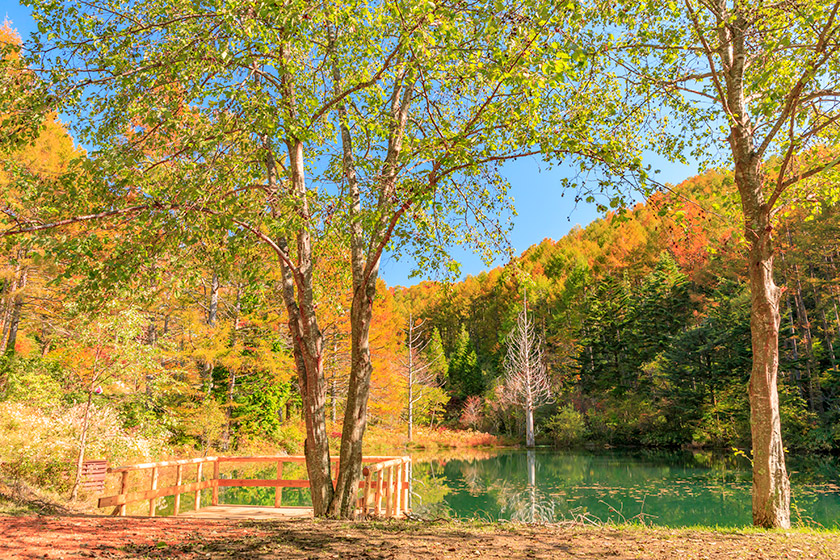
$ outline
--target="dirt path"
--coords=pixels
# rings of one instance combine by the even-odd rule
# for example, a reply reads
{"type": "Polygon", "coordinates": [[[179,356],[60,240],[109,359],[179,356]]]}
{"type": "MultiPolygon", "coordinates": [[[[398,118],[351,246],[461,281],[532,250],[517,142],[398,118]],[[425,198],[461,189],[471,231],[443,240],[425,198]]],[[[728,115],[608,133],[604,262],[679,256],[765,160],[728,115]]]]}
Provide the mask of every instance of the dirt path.
{"type": "Polygon", "coordinates": [[[622,530],[609,527],[482,525],[450,523],[374,523],[358,524],[305,520],[277,522],[241,522],[188,519],[109,518],[103,517],[0,517],[0,559],[126,559],[169,558],[203,560],[230,559],[357,559],[362,560],[479,559],[638,559],[711,560],[788,558],[793,559],[840,559],[840,533],[822,534],[798,533],[723,533],[660,529],[636,529],[622,530]]]}

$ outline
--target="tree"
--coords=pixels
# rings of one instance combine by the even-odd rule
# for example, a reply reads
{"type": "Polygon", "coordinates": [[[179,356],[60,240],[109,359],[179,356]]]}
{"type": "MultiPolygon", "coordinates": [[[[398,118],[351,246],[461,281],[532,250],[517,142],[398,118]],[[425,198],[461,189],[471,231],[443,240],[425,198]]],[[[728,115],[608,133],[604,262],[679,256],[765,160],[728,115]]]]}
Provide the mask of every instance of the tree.
{"type": "Polygon", "coordinates": [[[451,397],[442,389],[446,386],[448,377],[448,364],[440,334],[437,328],[433,328],[429,342],[425,350],[424,361],[429,364],[432,376],[431,383],[436,389],[429,392],[428,398],[421,405],[428,415],[428,421],[430,426],[434,425],[436,417],[444,412],[444,407],[451,397]]]}
{"type": "Polygon", "coordinates": [[[601,49],[626,79],[628,90],[649,108],[651,116],[670,120],[669,128],[654,130],[655,148],[683,160],[687,151],[707,164],[714,164],[714,153],[724,153],[735,174],[733,187],[739,198],[748,253],[753,361],[749,385],[753,460],[753,522],[760,527],[789,527],[790,491],[780,427],[777,385],[780,289],[773,280],[774,233],[777,220],[789,201],[817,198],[817,187],[831,185],[832,170],[840,160],[835,152],[822,147],[836,145],[840,135],[840,108],[836,84],[840,83],[840,3],[815,0],[769,3],[684,0],[683,4],[625,1],[600,5],[602,17],[598,22],[621,32],[601,49]]]}
{"type": "Polygon", "coordinates": [[[448,391],[460,400],[479,395],[485,390],[484,375],[478,362],[478,358],[465,325],[461,324],[459,333],[456,339],[454,347],[449,357],[448,372],[448,391]]]}
{"type": "Polygon", "coordinates": [[[413,440],[413,429],[415,418],[415,406],[428,400],[429,393],[438,388],[440,377],[441,361],[446,368],[445,357],[441,351],[439,334],[435,340],[434,336],[425,338],[423,332],[424,322],[416,322],[413,313],[409,311],[407,322],[408,327],[405,331],[407,356],[401,360],[401,373],[406,380],[408,393],[406,398],[407,424],[407,434],[409,443],[413,440]]]}
{"type": "Polygon", "coordinates": [[[522,409],[525,414],[526,447],[535,447],[534,418],[534,411],[540,406],[553,402],[553,395],[544,360],[542,343],[537,334],[533,322],[529,320],[528,313],[527,292],[523,299],[523,309],[517,317],[516,324],[507,337],[507,352],[505,362],[505,388],[504,397],[507,402],[522,409]]]}
{"type": "Polygon", "coordinates": [[[157,366],[152,357],[149,347],[138,341],[146,319],[134,309],[120,311],[102,310],[96,318],[78,316],[71,323],[71,331],[65,344],[53,354],[69,373],[73,384],[81,389],[85,397],[74,481],[71,492],[71,499],[76,500],[82,477],[93,394],[103,394],[109,384],[114,386],[114,390],[119,391],[121,385],[145,375],[147,371],[157,366]]]}
{"type": "MultiPolygon", "coordinates": [[[[276,257],[307,425],[305,452],[315,514],[349,518],[355,505],[372,370],[369,332],[381,254],[389,246],[399,255],[414,252],[422,265],[435,261],[447,262],[445,244],[459,238],[487,252],[499,244],[503,227],[496,218],[509,206],[499,168],[504,162],[539,153],[551,158],[583,158],[583,169],[596,162],[616,174],[640,165],[632,145],[620,146],[638,119],[614,119],[617,91],[608,80],[592,79],[600,69],[587,64],[584,47],[566,37],[585,22],[571,2],[501,2],[464,6],[462,2],[337,2],[322,4],[292,0],[279,9],[271,2],[215,0],[198,6],[170,0],[156,0],[126,9],[121,1],[65,5],[43,0],[31,1],[46,43],[33,42],[30,59],[41,80],[27,97],[42,113],[45,102],[78,117],[73,131],[94,150],[80,168],[54,182],[46,206],[9,214],[6,235],[33,233],[55,227],[121,218],[121,245],[106,262],[94,265],[97,279],[126,284],[139,280],[142,261],[162,247],[190,247],[209,233],[260,244],[276,257]],[[351,267],[351,362],[337,484],[333,488],[325,416],[324,343],[317,311],[318,268],[325,256],[337,254],[341,246],[351,267]],[[594,135],[589,129],[603,124],[607,133],[594,135]],[[128,246],[146,246],[149,251],[127,251],[128,246]]],[[[56,243],[68,254],[82,254],[90,239],[56,243]]]]}
{"type": "MultiPolygon", "coordinates": [[[[0,113],[3,126],[0,135],[0,152],[6,152],[0,163],[0,194],[4,201],[4,210],[19,209],[32,202],[27,191],[16,178],[23,173],[33,180],[40,180],[63,171],[71,159],[79,155],[65,129],[52,114],[46,115],[39,135],[29,142],[11,141],[9,132],[14,129],[14,117],[7,113],[0,113]]],[[[0,268],[0,354],[14,354],[18,334],[25,319],[24,309],[30,292],[39,288],[38,268],[31,265],[34,258],[42,260],[43,254],[34,254],[29,239],[4,239],[2,253],[7,257],[0,268]]],[[[22,40],[6,20],[0,28],[0,58],[3,71],[0,75],[0,87],[25,88],[31,82],[23,68],[19,51],[22,40]]],[[[0,388],[4,383],[0,377],[0,388]]]]}

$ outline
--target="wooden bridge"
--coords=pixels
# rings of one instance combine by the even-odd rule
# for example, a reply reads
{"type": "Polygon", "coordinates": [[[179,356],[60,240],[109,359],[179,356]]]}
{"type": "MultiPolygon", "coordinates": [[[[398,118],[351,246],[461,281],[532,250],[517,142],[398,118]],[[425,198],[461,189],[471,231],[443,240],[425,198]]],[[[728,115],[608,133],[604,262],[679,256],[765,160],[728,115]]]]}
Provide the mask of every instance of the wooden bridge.
{"type": "MultiPolygon", "coordinates": [[[[100,498],[97,507],[104,508],[115,506],[112,515],[126,516],[128,505],[148,500],[148,516],[155,517],[159,498],[174,496],[173,516],[241,518],[279,518],[311,515],[311,508],[283,506],[282,499],[282,488],[309,488],[309,480],[284,478],[284,466],[288,464],[306,464],[303,456],[268,456],[236,457],[228,456],[167,461],[109,468],[108,474],[120,474],[118,494],[100,498]],[[274,487],[274,507],[219,505],[219,487],[274,487]],[[276,477],[262,479],[240,478],[226,478],[222,472],[224,465],[262,464],[276,464],[276,477]],[[192,511],[182,513],[182,494],[192,494],[192,511]],[[210,506],[201,507],[201,490],[212,490],[210,506]]],[[[357,498],[357,518],[363,519],[372,516],[394,518],[403,516],[408,510],[410,456],[397,457],[366,457],[357,498]]],[[[333,473],[338,473],[338,459],[333,459],[333,473]]]]}

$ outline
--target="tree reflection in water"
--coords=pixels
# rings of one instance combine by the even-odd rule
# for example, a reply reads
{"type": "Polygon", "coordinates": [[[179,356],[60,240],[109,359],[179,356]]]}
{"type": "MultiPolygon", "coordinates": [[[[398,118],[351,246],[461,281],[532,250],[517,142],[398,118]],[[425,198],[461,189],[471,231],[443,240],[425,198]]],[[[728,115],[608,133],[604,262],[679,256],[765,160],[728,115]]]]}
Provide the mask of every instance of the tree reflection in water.
{"type": "Polygon", "coordinates": [[[556,518],[556,500],[543,492],[537,487],[536,472],[536,455],[534,449],[528,449],[527,454],[527,467],[528,483],[524,490],[520,487],[514,486],[503,480],[491,487],[491,491],[494,492],[499,503],[502,516],[513,521],[527,523],[541,523],[554,522],[556,518]]]}
{"type": "Polygon", "coordinates": [[[410,472],[410,485],[409,498],[411,512],[432,518],[441,517],[449,518],[454,516],[452,508],[446,503],[445,498],[451,490],[443,473],[443,466],[435,462],[420,462],[412,464],[410,472]]]}
{"type": "MultiPolygon", "coordinates": [[[[749,524],[749,472],[734,456],[684,451],[608,450],[577,451],[537,450],[502,450],[474,456],[464,452],[435,452],[438,456],[414,457],[412,511],[422,517],[442,517],[449,516],[535,523],[565,521],[642,521],[677,527],[704,524],[739,526],[749,524]]],[[[819,523],[829,528],[840,526],[840,489],[837,484],[838,462],[835,458],[814,466],[792,460],[794,493],[803,523],[819,523]]]]}

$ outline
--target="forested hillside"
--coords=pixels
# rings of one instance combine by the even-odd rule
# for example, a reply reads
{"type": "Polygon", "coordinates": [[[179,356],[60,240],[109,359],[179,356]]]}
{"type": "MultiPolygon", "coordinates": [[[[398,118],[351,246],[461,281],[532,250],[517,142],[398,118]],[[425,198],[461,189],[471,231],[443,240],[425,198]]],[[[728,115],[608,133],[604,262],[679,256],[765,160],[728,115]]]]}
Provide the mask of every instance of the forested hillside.
{"type": "MultiPolygon", "coordinates": [[[[379,286],[373,320],[372,443],[407,441],[409,408],[420,444],[436,441],[427,427],[470,428],[522,438],[522,411],[503,399],[505,343],[527,290],[530,314],[546,347],[545,358],[554,401],[537,409],[537,439],[564,446],[584,443],[671,446],[745,447],[749,445],[749,306],[743,268],[743,243],[729,201],[717,195],[726,173],[712,172],[691,179],[624,214],[611,214],[556,241],[547,239],[508,265],[452,285],[427,281],[409,288],[379,286]]],[[[73,479],[56,475],[77,459],[83,433],[86,457],[106,457],[113,462],[214,450],[234,452],[300,451],[303,438],[300,403],[283,310],[275,297],[278,278],[255,273],[257,256],[222,242],[185,256],[172,251],[156,261],[154,268],[125,279],[133,288],[115,300],[97,292],[97,251],[108,251],[107,238],[124,234],[123,223],[63,234],[79,237],[81,255],[61,255],[21,238],[6,239],[1,311],[4,355],[1,372],[4,470],[38,483],[68,485],[73,479]]],[[[840,448],[837,347],[840,328],[837,260],[838,213],[830,208],[805,216],[805,208],[791,215],[792,227],[779,231],[778,282],[785,287],[781,397],[785,441],[792,449],[829,450],[840,448]]],[[[343,269],[325,259],[332,284],[320,286],[318,310],[325,326],[325,368],[333,439],[339,436],[348,376],[349,328],[346,318],[350,295],[342,287],[343,269]]],[[[51,123],[36,144],[20,152],[19,161],[34,173],[49,173],[79,153],[58,123],[51,123]]],[[[447,431],[437,443],[457,443],[447,431]]],[[[3,192],[21,197],[7,181],[3,192]]]]}
{"type": "MultiPolygon", "coordinates": [[[[742,234],[731,201],[720,196],[721,185],[733,180],[723,172],[710,172],[691,179],[624,214],[607,216],[556,241],[548,239],[524,252],[516,262],[448,287],[429,282],[396,291],[396,298],[410,304],[440,335],[449,360],[447,387],[453,417],[469,402],[471,424],[495,432],[521,434],[521,411],[504,405],[502,368],[507,337],[527,288],[530,309],[547,347],[546,358],[555,396],[554,404],[540,408],[537,423],[544,438],[563,445],[588,441],[606,444],[748,446],[750,434],[747,388],[751,360],[749,302],[742,234]]],[[[793,209],[778,234],[777,283],[784,287],[782,329],[783,338],[780,393],[786,446],[822,450],[840,447],[837,348],[840,327],[837,258],[838,216],[835,208],[801,208],[793,209]]]]}
{"type": "MultiPolygon", "coordinates": [[[[612,51],[613,34],[587,51],[572,41],[551,39],[566,24],[563,9],[546,20],[535,6],[533,36],[523,43],[518,10],[495,14],[449,6],[451,25],[428,25],[426,7],[413,6],[416,23],[403,28],[406,14],[378,2],[369,7],[365,24],[353,23],[356,6],[342,6],[341,19],[327,9],[312,21],[303,2],[295,66],[287,55],[286,13],[242,11],[257,28],[274,30],[278,47],[253,49],[251,29],[228,21],[221,36],[186,17],[160,22],[172,36],[125,16],[117,42],[108,17],[80,28],[87,50],[76,50],[76,38],[53,33],[47,71],[20,61],[21,39],[6,25],[0,32],[3,59],[0,146],[0,227],[0,481],[24,482],[75,495],[83,460],[103,457],[113,463],[217,452],[255,454],[306,451],[315,515],[352,516],[363,442],[371,449],[495,442],[496,435],[523,442],[529,407],[515,393],[525,388],[536,409],[537,441],[562,445],[608,445],[750,447],[750,323],[775,318],[775,286],[755,271],[772,271],[783,288],[779,390],[785,446],[798,451],[840,450],[840,257],[837,203],[816,198],[835,184],[828,174],[817,190],[814,176],[836,167],[831,148],[836,117],[815,108],[812,117],[785,112],[757,152],[744,141],[732,160],[753,183],[739,185],[727,171],[712,171],[651,194],[645,203],[622,211],[625,181],[651,188],[630,130],[648,119],[614,101],[593,103],[623,89],[601,70],[619,65],[595,55],[612,51]],[[378,275],[383,251],[442,261],[449,242],[461,241],[487,251],[483,232],[502,230],[508,201],[501,163],[536,155],[614,177],[600,184],[615,210],[556,241],[547,239],[507,265],[451,285],[429,281],[407,288],[387,287],[378,275]],[[419,61],[417,51],[453,37],[462,31],[476,58],[464,61],[458,49],[432,48],[419,61]],[[80,116],[73,129],[92,154],[84,154],[52,111],[80,116]],[[333,487],[329,469],[340,439],[342,479],[333,487]],[[789,148],[766,151],[789,118],[789,148]],[[510,365],[517,348],[528,375],[514,381],[510,365]],[[209,52],[195,54],[181,42],[200,34],[209,52]],[[160,57],[137,74],[123,69],[151,53],[160,57]],[[750,270],[754,287],[763,279],[764,302],[749,297],[750,270]],[[766,201],[761,167],[778,180],[766,201]],[[352,30],[352,40],[337,50],[337,28],[352,30]],[[794,123],[814,118],[799,141],[794,139],[794,123]],[[76,68],[60,53],[63,47],[85,61],[76,68]],[[242,48],[231,53],[229,38],[242,31],[242,48]],[[293,88],[295,82],[330,86],[293,88]]],[[[666,140],[663,153],[684,160],[683,148],[718,150],[704,135],[720,117],[702,117],[678,103],[671,108],[698,136],[666,140]]],[[[775,402],[775,325],[765,333],[760,366],[769,364],[752,402],[775,402]]],[[[76,10],[43,2],[41,27],[68,28],[76,10]]],[[[781,83],[754,112],[768,117],[783,90],[813,103],[803,87],[781,83]]],[[[776,409],[768,405],[752,426],[776,431],[776,409]]],[[[784,461],[775,437],[758,451],[784,461]]],[[[583,12],[570,29],[584,37],[583,12]]],[[[665,81],[666,100],[675,82],[665,81]]]]}

